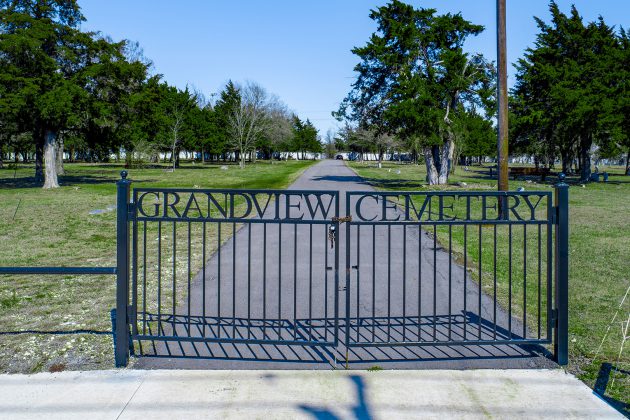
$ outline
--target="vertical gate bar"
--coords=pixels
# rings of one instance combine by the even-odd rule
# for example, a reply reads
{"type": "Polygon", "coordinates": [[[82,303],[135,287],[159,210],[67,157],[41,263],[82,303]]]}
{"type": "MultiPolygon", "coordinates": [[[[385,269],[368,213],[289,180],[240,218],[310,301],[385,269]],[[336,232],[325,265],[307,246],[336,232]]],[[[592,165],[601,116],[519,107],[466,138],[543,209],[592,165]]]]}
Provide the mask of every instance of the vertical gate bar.
{"type": "Polygon", "coordinates": [[[236,230],[236,223],[233,222],[232,225],[232,338],[237,338],[236,329],[236,237],[237,239],[236,230]]]}
{"type": "Polygon", "coordinates": [[[493,238],[494,243],[493,250],[493,320],[494,324],[493,329],[493,339],[496,340],[497,336],[497,226],[495,223],[494,227],[493,238]]]}
{"type": "Polygon", "coordinates": [[[312,311],[312,305],[313,283],[313,224],[309,224],[309,341],[312,341],[313,337],[312,336],[312,326],[313,322],[312,311]]]}
{"type": "MultiPolygon", "coordinates": [[[[247,335],[248,339],[251,338],[251,322],[252,324],[251,315],[251,254],[251,235],[252,223],[248,223],[248,240],[247,263],[248,266],[247,271],[247,331],[247,335]]],[[[279,205],[278,203],[275,205],[279,205]]]]}
{"type": "Polygon", "coordinates": [[[221,336],[221,327],[222,323],[221,314],[221,253],[222,243],[221,239],[222,223],[218,221],[217,226],[218,231],[217,240],[217,322],[217,337],[220,338],[221,336]]]}
{"type": "Polygon", "coordinates": [[[478,264],[479,276],[479,282],[478,305],[479,317],[478,324],[478,339],[481,340],[482,322],[482,291],[483,283],[482,260],[482,226],[483,225],[479,224],[479,236],[478,240],[479,244],[479,260],[478,264]]]}
{"type": "MultiPolygon", "coordinates": [[[[334,303],[334,345],[337,346],[339,341],[339,255],[340,233],[338,223],[335,227],[336,234],[334,239],[335,243],[334,248],[335,248],[334,263],[334,303]]],[[[339,217],[340,201],[339,191],[334,193],[335,205],[335,217],[339,217]]],[[[349,201],[348,202],[347,206],[349,209],[349,201]]],[[[346,198],[349,200],[347,195],[346,198]]]]}
{"type": "Polygon", "coordinates": [[[158,319],[157,334],[160,335],[160,331],[162,331],[162,321],[161,310],[162,298],[161,294],[162,290],[161,280],[162,266],[162,230],[162,222],[158,220],[158,273],[157,280],[158,284],[157,297],[157,302],[158,306],[157,309],[158,315],[158,319]]]}
{"type": "Polygon", "coordinates": [[[450,342],[452,334],[452,318],[451,320],[452,314],[452,225],[450,224],[448,225],[449,231],[449,253],[448,260],[449,258],[448,281],[448,339],[450,342]]]}
{"type": "Polygon", "coordinates": [[[278,223],[279,246],[278,253],[278,314],[278,340],[282,340],[282,318],[281,314],[282,302],[282,223],[278,223]]]}
{"type": "Polygon", "coordinates": [[[130,187],[131,181],[127,179],[127,171],[121,171],[121,178],[117,183],[117,281],[116,304],[116,331],[115,364],[118,367],[123,367],[127,365],[129,356],[128,317],[127,311],[129,300],[129,244],[130,240],[129,235],[129,209],[130,187]]]}
{"type": "Polygon", "coordinates": [[[188,268],[187,273],[188,279],[187,290],[188,294],[187,298],[188,302],[188,317],[187,321],[188,325],[188,336],[191,336],[191,279],[192,275],[191,264],[191,246],[192,248],[191,239],[191,223],[192,222],[188,221],[188,241],[187,260],[188,268]]]}
{"type": "Polygon", "coordinates": [[[387,226],[388,229],[387,234],[388,241],[387,244],[387,265],[388,269],[387,278],[387,342],[389,343],[391,340],[391,226],[389,223],[387,226]]]}
{"type": "Polygon", "coordinates": [[[206,327],[207,323],[206,312],[206,263],[207,265],[206,258],[207,252],[206,248],[207,234],[207,223],[204,221],[202,224],[203,231],[202,238],[202,312],[203,322],[202,337],[206,337],[206,327]]]}
{"type": "Polygon", "coordinates": [[[294,330],[294,340],[298,339],[297,338],[297,321],[298,323],[297,314],[297,224],[294,224],[294,244],[293,251],[294,249],[293,262],[293,269],[294,267],[293,278],[294,282],[293,287],[293,321],[295,325],[294,330]]]}
{"type": "Polygon", "coordinates": [[[177,335],[176,324],[176,285],[177,269],[176,246],[177,242],[176,229],[176,221],[173,221],[173,236],[172,255],[173,259],[172,268],[173,271],[172,276],[173,280],[172,285],[172,319],[173,335],[177,335]]]}
{"type": "Polygon", "coordinates": [[[463,255],[464,261],[464,279],[463,302],[463,311],[464,315],[463,322],[463,340],[465,341],[467,338],[467,317],[468,319],[467,310],[467,279],[468,275],[467,260],[467,226],[465,223],[463,226],[464,233],[464,237],[463,241],[464,245],[463,255]]]}
{"type": "Polygon", "coordinates": [[[418,341],[422,341],[421,337],[422,307],[422,231],[420,223],[418,226],[418,297],[418,325],[417,329],[418,341]]]}
{"type": "Polygon", "coordinates": [[[267,289],[266,279],[267,248],[267,224],[266,221],[263,225],[263,314],[262,319],[263,339],[267,339],[267,332],[266,328],[267,322],[267,310],[266,301],[267,297],[266,295],[267,289]]]}
{"type": "Polygon", "coordinates": [[[508,327],[509,339],[513,338],[512,337],[512,224],[508,224],[508,229],[508,284],[508,327]]]}
{"type": "Polygon", "coordinates": [[[402,290],[403,294],[403,300],[402,311],[403,315],[402,324],[402,338],[403,342],[406,341],[406,248],[407,250],[406,244],[407,240],[406,231],[406,225],[402,224],[403,230],[403,276],[402,278],[403,284],[402,290]]]}
{"type": "Polygon", "coordinates": [[[523,259],[524,266],[523,271],[524,280],[523,287],[523,334],[522,336],[525,340],[527,337],[526,331],[527,319],[527,261],[527,226],[525,223],[523,226],[523,232],[524,236],[523,241],[523,250],[524,254],[523,259]]]}
{"type": "Polygon", "coordinates": [[[356,308],[357,314],[357,342],[361,341],[360,340],[360,335],[359,331],[361,322],[360,319],[360,254],[361,250],[360,241],[360,225],[357,225],[357,276],[356,274],[357,282],[357,289],[356,304],[357,310],[356,308]]]}
{"type": "Polygon", "coordinates": [[[554,208],[550,198],[548,198],[547,218],[546,241],[546,276],[547,314],[546,333],[547,339],[552,339],[552,320],[553,316],[552,307],[552,268],[554,263],[553,258],[553,248],[552,244],[553,234],[552,212],[556,210],[554,208]]]}
{"type": "Polygon", "coordinates": [[[569,267],[568,263],[569,253],[569,211],[568,202],[569,186],[564,182],[565,178],[564,174],[560,174],[559,179],[559,183],[555,185],[555,203],[557,211],[555,246],[555,268],[556,284],[555,282],[557,319],[556,324],[554,346],[554,356],[557,363],[561,365],[568,365],[568,273],[569,267]]]}
{"type": "Polygon", "coordinates": [[[330,227],[327,223],[324,226],[324,257],[325,259],[324,264],[325,268],[324,273],[324,324],[324,340],[328,342],[328,317],[329,313],[328,306],[328,266],[329,262],[328,251],[328,239],[327,235],[329,231],[330,227]]]}
{"type": "Polygon", "coordinates": [[[437,311],[437,257],[437,225],[433,223],[433,341],[436,341],[436,337],[437,323],[436,325],[437,317],[436,319],[437,311]]]}
{"type": "MultiPolygon", "coordinates": [[[[346,250],[345,255],[345,322],[345,337],[346,350],[345,348],[346,364],[347,364],[350,342],[350,300],[351,260],[350,261],[351,255],[351,222],[346,223],[345,240],[345,246],[346,250]]],[[[350,206],[351,194],[346,191],[346,215],[350,215],[350,206]]],[[[340,231],[341,225],[338,220],[336,223],[336,231],[339,237],[341,233],[340,231]]]]}
{"type": "MultiPolygon", "coordinates": [[[[132,301],[131,305],[132,311],[129,315],[133,335],[138,335],[137,320],[138,294],[138,224],[134,213],[132,220],[132,266],[131,264],[132,272],[132,301]]],[[[133,198],[133,202],[137,204],[137,192],[134,190],[133,198]]]]}
{"type": "Polygon", "coordinates": [[[146,335],[147,317],[147,263],[147,223],[145,220],[143,223],[143,317],[142,315],[143,323],[143,335],[146,335]]]}
{"type": "Polygon", "coordinates": [[[374,223],[372,226],[372,342],[376,342],[375,336],[376,326],[375,328],[376,322],[376,314],[375,305],[376,297],[375,299],[376,293],[376,278],[375,274],[376,268],[375,270],[376,265],[375,258],[375,244],[376,236],[375,234],[376,226],[374,223]]]}
{"type": "Polygon", "coordinates": [[[542,251],[541,253],[542,248],[541,244],[542,240],[541,238],[542,234],[542,225],[538,223],[538,235],[537,239],[538,245],[538,287],[537,294],[538,292],[537,313],[537,325],[537,338],[540,339],[541,337],[541,324],[542,320],[541,315],[541,301],[542,297],[541,288],[542,260],[542,251]]]}

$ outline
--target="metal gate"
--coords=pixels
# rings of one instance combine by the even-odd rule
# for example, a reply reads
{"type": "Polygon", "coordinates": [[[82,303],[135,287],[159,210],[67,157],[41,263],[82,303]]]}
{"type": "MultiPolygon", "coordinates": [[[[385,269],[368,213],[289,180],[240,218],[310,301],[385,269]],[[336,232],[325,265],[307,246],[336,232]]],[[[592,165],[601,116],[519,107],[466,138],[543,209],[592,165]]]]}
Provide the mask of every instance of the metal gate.
{"type": "Polygon", "coordinates": [[[363,347],[524,344],[554,344],[554,357],[559,364],[568,363],[568,187],[561,177],[553,198],[551,192],[346,192],[345,213],[341,218],[339,191],[179,189],[142,188],[131,190],[129,180],[118,181],[117,330],[116,365],[126,365],[134,341],[148,349],[174,341],[186,353],[184,346],[201,342],[315,346],[343,348],[363,347]],[[345,273],[340,279],[340,244],[343,248],[345,273]]]}
{"type": "Polygon", "coordinates": [[[130,325],[132,340],[137,341],[145,354],[161,342],[176,342],[181,348],[181,355],[187,354],[185,346],[194,351],[192,342],[200,342],[322,346],[336,346],[338,341],[339,249],[337,236],[330,233],[339,212],[338,191],[182,189],[134,188],[130,209],[132,232],[130,325]]]}
{"type": "Polygon", "coordinates": [[[345,335],[347,347],[376,346],[413,346],[504,344],[545,344],[551,342],[552,322],[552,244],[553,208],[551,192],[347,192],[346,197],[346,213],[352,216],[346,227],[346,265],[347,281],[345,335]]]}

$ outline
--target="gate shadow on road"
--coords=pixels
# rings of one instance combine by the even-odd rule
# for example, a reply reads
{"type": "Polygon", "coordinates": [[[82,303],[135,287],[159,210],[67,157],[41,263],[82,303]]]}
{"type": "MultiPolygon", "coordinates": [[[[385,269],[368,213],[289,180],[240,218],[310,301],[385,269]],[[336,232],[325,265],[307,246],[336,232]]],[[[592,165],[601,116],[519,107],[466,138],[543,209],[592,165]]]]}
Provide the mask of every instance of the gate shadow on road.
{"type": "Polygon", "coordinates": [[[189,320],[179,316],[175,325],[166,322],[159,331],[149,331],[149,335],[178,337],[171,340],[145,340],[137,342],[138,358],[137,367],[228,369],[364,369],[372,368],[401,369],[445,368],[450,369],[483,368],[556,368],[549,350],[537,345],[495,344],[490,345],[466,344],[466,340],[489,339],[520,339],[520,337],[477,317],[472,314],[464,314],[457,316],[424,317],[420,320],[402,317],[353,319],[346,330],[345,319],[339,325],[339,346],[267,344],[250,342],[257,340],[264,341],[264,337],[271,331],[277,334],[295,335],[311,343],[319,338],[334,336],[335,320],[312,319],[295,321],[281,320],[278,324],[246,325],[244,320],[189,320]],[[350,348],[345,346],[346,331],[350,334],[350,348]],[[229,339],[244,340],[249,342],[231,343],[229,339]]]}

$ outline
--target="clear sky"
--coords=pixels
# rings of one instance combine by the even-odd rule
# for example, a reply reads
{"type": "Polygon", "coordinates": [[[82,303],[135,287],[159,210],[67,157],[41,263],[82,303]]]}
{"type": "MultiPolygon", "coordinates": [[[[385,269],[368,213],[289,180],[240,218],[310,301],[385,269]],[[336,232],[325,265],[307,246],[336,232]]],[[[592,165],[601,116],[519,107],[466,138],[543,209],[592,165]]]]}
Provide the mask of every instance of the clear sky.
{"type": "MultiPolygon", "coordinates": [[[[354,78],[353,67],[359,60],[349,52],[353,47],[364,45],[376,27],[368,17],[370,9],[386,4],[386,0],[169,0],[78,0],[88,21],[83,24],[83,30],[98,30],[116,40],[127,39],[140,42],[146,56],[154,62],[154,72],[163,74],[166,81],[179,87],[193,86],[208,96],[221,90],[228,79],[240,82],[249,80],[258,82],[270,92],[276,94],[303,119],[309,118],[324,136],[327,130],[339,126],[330,114],[346,95],[354,78]]],[[[496,57],[496,0],[408,0],[416,7],[436,8],[440,13],[461,12],[466,19],[486,27],[483,34],[467,41],[466,50],[480,52],[493,61],[496,57]]],[[[533,15],[548,20],[548,2],[544,0],[507,0],[508,61],[513,64],[534,41],[537,30],[533,15]]],[[[565,13],[569,12],[571,3],[575,5],[586,21],[593,21],[601,14],[609,25],[630,27],[630,0],[558,0],[558,4],[565,13]]]]}

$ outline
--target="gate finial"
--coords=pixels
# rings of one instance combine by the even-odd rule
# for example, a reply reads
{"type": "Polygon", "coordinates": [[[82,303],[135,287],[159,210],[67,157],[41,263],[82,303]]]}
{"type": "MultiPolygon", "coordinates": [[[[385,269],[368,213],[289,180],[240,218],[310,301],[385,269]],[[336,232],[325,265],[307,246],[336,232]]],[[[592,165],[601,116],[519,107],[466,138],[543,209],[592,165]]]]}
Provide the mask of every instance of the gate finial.
{"type": "Polygon", "coordinates": [[[125,170],[122,170],[120,173],[121,178],[124,180],[127,178],[128,174],[129,173],[125,170]]]}

